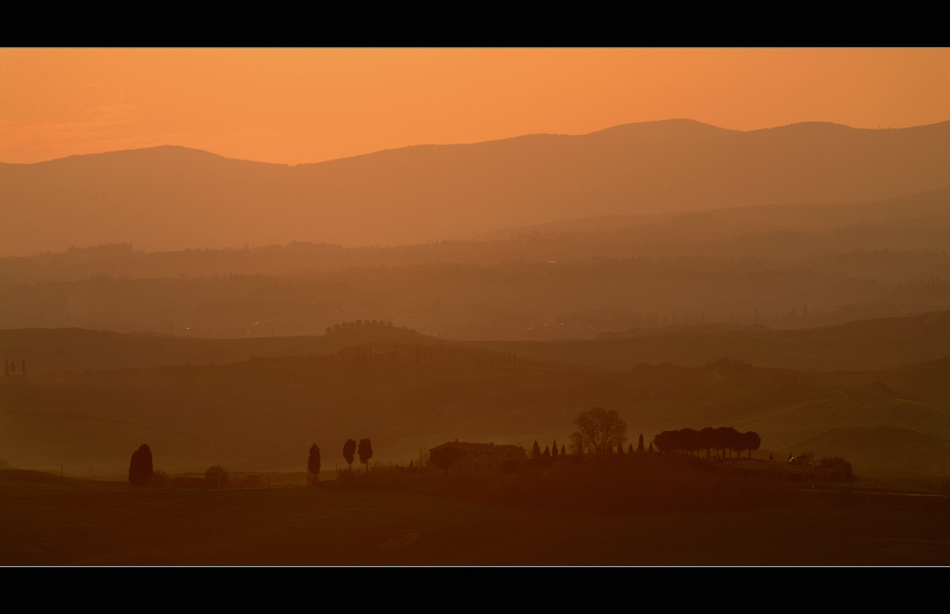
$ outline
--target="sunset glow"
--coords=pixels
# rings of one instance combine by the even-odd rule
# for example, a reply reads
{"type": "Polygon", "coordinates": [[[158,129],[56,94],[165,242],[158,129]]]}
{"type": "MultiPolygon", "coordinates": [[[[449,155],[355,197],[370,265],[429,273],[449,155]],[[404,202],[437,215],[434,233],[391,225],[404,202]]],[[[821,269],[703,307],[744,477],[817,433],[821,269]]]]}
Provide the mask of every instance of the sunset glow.
{"type": "Polygon", "coordinates": [[[418,144],[472,143],[535,133],[584,134],[627,123],[685,117],[725,128],[752,130],[808,121],[835,122],[858,128],[908,127],[945,121],[950,107],[950,49],[8,49],[0,51],[0,162],[31,163],[73,155],[171,144],[201,149],[228,157],[286,164],[310,163],[418,144]]]}
{"type": "Polygon", "coordinates": [[[950,49],[591,48],[341,49],[0,49],[0,558],[0,566],[948,566],[950,557],[950,49]]]}

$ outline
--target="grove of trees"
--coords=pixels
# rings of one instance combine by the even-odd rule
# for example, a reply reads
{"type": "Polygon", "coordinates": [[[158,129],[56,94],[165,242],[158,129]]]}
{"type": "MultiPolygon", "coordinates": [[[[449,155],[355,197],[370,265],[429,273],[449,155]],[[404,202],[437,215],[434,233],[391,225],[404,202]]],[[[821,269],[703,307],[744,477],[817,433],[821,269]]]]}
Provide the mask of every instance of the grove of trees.
{"type": "Polygon", "coordinates": [[[690,454],[697,453],[701,450],[705,450],[708,459],[711,455],[711,450],[718,450],[723,457],[727,455],[729,451],[735,451],[738,457],[744,451],[748,451],[751,458],[751,451],[758,449],[761,443],[760,437],[757,433],[750,431],[743,434],[732,427],[721,427],[717,428],[707,427],[699,431],[689,428],[673,431],[665,431],[657,435],[653,441],[660,452],[685,452],[690,454]]]}

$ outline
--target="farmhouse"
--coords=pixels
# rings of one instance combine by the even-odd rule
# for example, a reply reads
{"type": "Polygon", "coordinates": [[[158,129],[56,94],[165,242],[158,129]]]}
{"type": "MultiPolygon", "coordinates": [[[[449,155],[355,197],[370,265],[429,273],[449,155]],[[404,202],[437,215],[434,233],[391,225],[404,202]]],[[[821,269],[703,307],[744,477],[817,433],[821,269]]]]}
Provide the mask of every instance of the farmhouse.
{"type": "Polygon", "coordinates": [[[430,456],[446,448],[454,448],[457,452],[447,470],[458,472],[497,472],[510,470],[527,461],[526,451],[521,446],[509,445],[497,445],[493,443],[477,443],[461,442],[457,441],[445,443],[430,449],[430,456]]]}

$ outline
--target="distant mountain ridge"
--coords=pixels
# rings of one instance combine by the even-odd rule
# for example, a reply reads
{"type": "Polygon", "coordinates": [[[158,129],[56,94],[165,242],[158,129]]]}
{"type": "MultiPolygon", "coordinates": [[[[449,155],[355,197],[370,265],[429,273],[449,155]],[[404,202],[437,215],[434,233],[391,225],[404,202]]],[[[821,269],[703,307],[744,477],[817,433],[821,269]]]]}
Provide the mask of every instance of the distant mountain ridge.
{"type": "Polygon", "coordinates": [[[583,217],[648,214],[752,205],[868,202],[950,186],[950,122],[904,129],[866,130],[816,122],[745,132],[723,129],[687,119],[622,125],[586,135],[533,135],[466,145],[420,145],[313,164],[290,166],[230,159],[197,150],[174,146],[77,156],[28,165],[0,163],[0,257],[125,241],[148,251],[281,244],[296,240],[354,245],[391,245],[462,239],[507,228],[544,224],[583,217]]]}

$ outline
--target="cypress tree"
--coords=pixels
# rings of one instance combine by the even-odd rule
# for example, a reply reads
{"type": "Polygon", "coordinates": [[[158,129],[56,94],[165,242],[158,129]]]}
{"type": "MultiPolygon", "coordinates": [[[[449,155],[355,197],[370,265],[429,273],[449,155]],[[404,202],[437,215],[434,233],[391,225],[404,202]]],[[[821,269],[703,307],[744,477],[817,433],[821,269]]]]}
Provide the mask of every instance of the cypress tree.
{"type": "Polygon", "coordinates": [[[556,439],[555,439],[552,446],[551,450],[552,450],[551,454],[552,458],[557,458],[558,454],[558,449],[556,443],[556,439]]]}
{"type": "Polygon", "coordinates": [[[642,433],[639,436],[639,440],[637,450],[638,453],[642,453],[645,451],[644,448],[644,439],[642,433]]]}
{"type": "Polygon", "coordinates": [[[129,480],[130,486],[147,486],[151,481],[153,473],[153,461],[150,449],[147,444],[143,444],[132,454],[129,470],[129,480]]]}
{"type": "Polygon", "coordinates": [[[313,444],[309,451],[308,464],[308,472],[312,477],[311,484],[316,485],[319,481],[319,475],[321,463],[320,455],[320,451],[317,445],[313,444]]]}
{"type": "Polygon", "coordinates": [[[540,460],[541,455],[541,451],[539,445],[536,440],[533,445],[532,452],[532,460],[540,460]]]}

